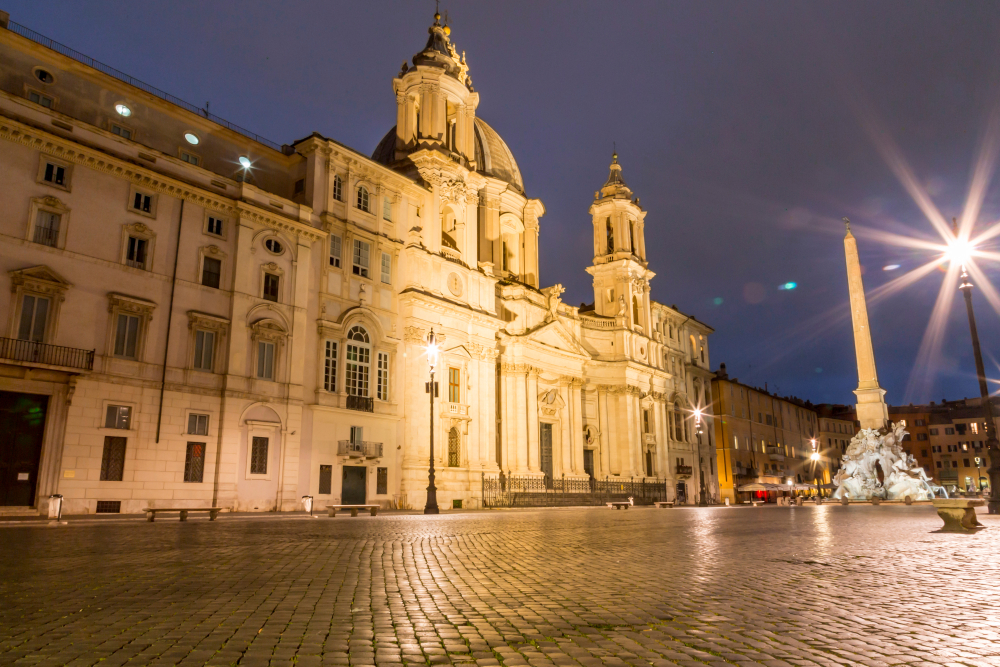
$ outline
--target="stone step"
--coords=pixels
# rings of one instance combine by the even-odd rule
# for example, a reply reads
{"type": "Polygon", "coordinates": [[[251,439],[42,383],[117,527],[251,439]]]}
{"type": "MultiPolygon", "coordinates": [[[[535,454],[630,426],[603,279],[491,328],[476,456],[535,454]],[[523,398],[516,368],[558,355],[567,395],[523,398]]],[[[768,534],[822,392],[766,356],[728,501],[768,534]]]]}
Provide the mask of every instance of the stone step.
{"type": "Polygon", "coordinates": [[[39,512],[36,508],[25,506],[0,506],[0,517],[15,516],[38,516],[39,512]]]}

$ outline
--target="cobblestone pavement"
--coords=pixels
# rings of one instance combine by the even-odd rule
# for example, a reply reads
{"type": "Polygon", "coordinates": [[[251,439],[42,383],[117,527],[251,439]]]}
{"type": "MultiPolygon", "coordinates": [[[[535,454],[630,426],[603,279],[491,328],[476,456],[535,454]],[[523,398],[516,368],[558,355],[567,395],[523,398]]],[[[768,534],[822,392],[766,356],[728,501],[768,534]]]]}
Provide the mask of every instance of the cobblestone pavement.
{"type": "Polygon", "coordinates": [[[388,666],[456,664],[468,667],[678,665],[1000,665],[1000,518],[979,515],[989,528],[973,536],[935,533],[941,523],[931,507],[799,507],[793,508],[563,509],[366,517],[191,520],[0,528],[0,664],[61,665],[369,665],[388,666]]]}

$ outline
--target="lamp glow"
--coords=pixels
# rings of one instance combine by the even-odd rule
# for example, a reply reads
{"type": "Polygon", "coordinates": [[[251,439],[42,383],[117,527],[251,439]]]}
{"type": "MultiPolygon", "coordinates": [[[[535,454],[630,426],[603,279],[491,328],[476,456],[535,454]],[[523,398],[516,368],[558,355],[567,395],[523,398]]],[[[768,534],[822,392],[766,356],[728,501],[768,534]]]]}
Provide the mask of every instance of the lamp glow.
{"type": "Polygon", "coordinates": [[[245,169],[249,169],[252,164],[249,158],[245,156],[240,156],[238,159],[239,164],[245,169]]]}
{"type": "Polygon", "coordinates": [[[189,132],[184,134],[184,137],[187,142],[192,145],[199,145],[200,141],[199,137],[193,133],[189,132]]]}
{"type": "Polygon", "coordinates": [[[954,239],[948,243],[944,256],[950,263],[966,267],[973,255],[974,247],[969,241],[954,239]]]}
{"type": "Polygon", "coordinates": [[[818,452],[813,452],[810,457],[812,461],[817,461],[821,458],[818,452]]]}
{"type": "Polygon", "coordinates": [[[120,103],[115,105],[115,109],[118,114],[124,117],[129,117],[132,113],[130,108],[124,104],[120,103]]]}

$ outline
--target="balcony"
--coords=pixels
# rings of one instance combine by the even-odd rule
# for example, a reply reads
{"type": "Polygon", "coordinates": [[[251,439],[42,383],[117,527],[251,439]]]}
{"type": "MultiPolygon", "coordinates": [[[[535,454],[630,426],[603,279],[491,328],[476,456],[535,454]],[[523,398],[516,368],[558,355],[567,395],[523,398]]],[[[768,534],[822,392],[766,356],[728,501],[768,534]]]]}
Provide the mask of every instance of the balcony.
{"type": "Polygon", "coordinates": [[[675,471],[678,476],[686,477],[690,477],[693,471],[693,467],[689,465],[677,465],[675,471]]]}
{"type": "Polygon", "coordinates": [[[53,229],[48,227],[36,226],[34,230],[34,235],[33,239],[35,243],[52,247],[57,247],[59,233],[57,229],[53,229]]]}
{"type": "Polygon", "coordinates": [[[348,395],[346,405],[347,409],[365,412],[374,412],[374,399],[370,397],[366,397],[353,395],[348,395]]]}
{"type": "Polygon", "coordinates": [[[88,371],[93,370],[94,356],[94,351],[75,348],[57,346],[31,341],[6,338],[0,338],[0,359],[24,363],[77,369],[88,371]]]}
{"type": "Polygon", "coordinates": [[[756,468],[752,468],[740,466],[735,466],[734,471],[734,476],[743,477],[752,477],[756,478],[759,474],[759,472],[756,468]]]}
{"type": "Polygon", "coordinates": [[[785,460],[785,453],[784,448],[775,446],[766,446],[766,453],[770,456],[772,460],[781,461],[785,460]]]}
{"type": "Polygon", "coordinates": [[[357,442],[349,440],[338,441],[338,456],[347,456],[353,458],[381,458],[383,450],[383,443],[363,441],[357,442]]]}

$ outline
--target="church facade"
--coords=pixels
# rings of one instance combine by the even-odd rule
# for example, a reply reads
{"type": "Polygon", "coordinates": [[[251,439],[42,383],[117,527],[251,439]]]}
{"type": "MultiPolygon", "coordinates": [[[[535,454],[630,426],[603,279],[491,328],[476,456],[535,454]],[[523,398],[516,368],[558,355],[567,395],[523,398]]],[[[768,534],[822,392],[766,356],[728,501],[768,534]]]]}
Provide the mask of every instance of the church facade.
{"type": "Polygon", "coordinates": [[[307,494],[319,505],[362,502],[417,509],[425,503],[432,431],[439,506],[480,507],[482,479],[499,475],[559,479],[657,480],[680,503],[718,495],[711,418],[708,325],[653,300],[644,234],[647,213],[626,184],[616,155],[590,206],[593,242],[593,304],[577,308],[561,302],[562,286],[539,284],[541,200],[529,197],[514,155],[495,130],[478,116],[479,99],[464,59],[436,17],[426,45],[393,79],[397,122],[369,157],[317,133],[282,147],[122,75],[112,75],[0,17],[0,178],[0,281],[0,314],[6,330],[0,335],[0,512],[45,512],[50,494],[62,494],[66,513],[137,512],[148,506],[217,506],[240,511],[289,511],[307,494]],[[426,347],[432,329],[442,352],[435,372],[439,390],[431,414],[426,347]]]}

